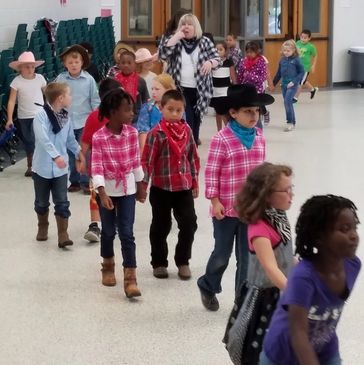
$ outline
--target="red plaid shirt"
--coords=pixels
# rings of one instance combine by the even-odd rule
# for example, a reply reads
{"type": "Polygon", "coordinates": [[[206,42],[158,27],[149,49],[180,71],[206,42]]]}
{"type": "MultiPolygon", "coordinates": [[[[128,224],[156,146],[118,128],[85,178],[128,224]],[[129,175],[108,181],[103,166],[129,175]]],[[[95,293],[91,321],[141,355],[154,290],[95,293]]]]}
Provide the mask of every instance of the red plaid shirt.
{"type": "MultiPolygon", "coordinates": [[[[224,207],[226,216],[237,217],[237,212],[233,209],[236,196],[250,171],[265,161],[265,140],[261,130],[257,128],[256,136],[252,148],[249,150],[243,145],[235,135],[228,125],[215,135],[212,139],[209,150],[208,155],[205,172],[205,195],[207,199],[218,198],[224,207]]],[[[212,215],[212,208],[209,213],[212,215]]]]}
{"type": "Polygon", "coordinates": [[[188,140],[185,151],[179,159],[169,146],[167,136],[158,124],[148,133],[142,156],[142,164],[144,172],[144,177],[143,181],[147,184],[151,178],[151,185],[169,191],[177,191],[188,190],[198,188],[198,175],[200,167],[200,162],[195,143],[193,138],[191,129],[187,127],[187,136],[188,140]]]}

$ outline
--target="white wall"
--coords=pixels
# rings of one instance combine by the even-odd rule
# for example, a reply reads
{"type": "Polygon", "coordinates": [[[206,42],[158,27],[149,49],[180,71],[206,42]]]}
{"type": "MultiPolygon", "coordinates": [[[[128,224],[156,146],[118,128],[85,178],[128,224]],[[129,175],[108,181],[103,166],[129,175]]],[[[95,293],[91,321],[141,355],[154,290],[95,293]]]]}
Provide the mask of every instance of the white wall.
{"type": "Polygon", "coordinates": [[[352,46],[364,46],[363,20],[364,10],[364,0],[334,0],[333,42],[333,82],[343,82],[351,80],[350,71],[350,55],[348,55],[348,48],[352,46]]]}
{"type": "Polygon", "coordinates": [[[115,36],[116,42],[120,37],[120,20],[121,10],[120,8],[121,0],[66,0],[66,5],[61,7],[60,0],[0,0],[0,13],[1,17],[0,24],[0,50],[12,47],[15,39],[17,25],[21,23],[28,23],[28,38],[37,20],[43,17],[54,19],[56,21],[88,17],[89,24],[93,24],[96,16],[101,16],[101,8],[111,9],[113,17],[115,36]]]}

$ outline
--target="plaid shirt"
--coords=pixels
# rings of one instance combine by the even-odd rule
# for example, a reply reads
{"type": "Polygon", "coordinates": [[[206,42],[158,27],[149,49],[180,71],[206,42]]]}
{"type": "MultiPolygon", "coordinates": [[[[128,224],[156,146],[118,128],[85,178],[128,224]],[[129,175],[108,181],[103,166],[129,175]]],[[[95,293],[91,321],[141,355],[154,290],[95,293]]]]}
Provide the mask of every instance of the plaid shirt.
{"type": "MultiPolygon", "coordinates": [[[[180,42],[173,46],[167,46],[168,42],[172,36],[163,38],[163,42],[160,43],[158,50],[160,58],[168,63],[167,69],[167,73],[171,75],[175,81],[177,88],[181,88],[180,84],[181,80],[182,56],[182,43],[180,42]]],[[[213,90],[212,77],[212,73],[205,75],[196,71],[195,75],[198,94],[198,98],[196,108],[200,113],[201,117],[205,114],[207,114],[209,104],[212,97],[213,90]]],[[[196,70],[199,71],[206,60],[215,60],[218,62],[218,66],[222,66],[222,62],[212,41],[204,36],[199,40],[198,51],[198,58],[196,70]]]]}
{"type": "MultiPolygon", "coordinates": [[[[240,142],[228,125],[215,135],[212,139],[209,150],[208,155],[205,172],[205,196],[207,199],[218,198],[224,207],[226,216],[233,217],[237,217],[237,213],[233,208],[236,196],[250,171],[265,161],[265,140],[261,130],[257,128],[256,136],[252,148],[249,150],[240,142]]],[[[213,216],[211,207],[210,214],[213,216]]]]}
{"type": "Polygon", "coordinates": [[[188,140],[185,151],[180,160],[178,158],[169,146],[168,140],[166,135],[159,124],[148,133],[142,156],[142,164],[144,172],[144,181],[147,185],[151,177],[151,185],[169,191],[177,191],[188,190],[198,188],[198,175],[200,167],[200,162],[195,143],[193,138],[191,129],[187,127],[188,135],[188,140]]]}
{"type": "Polygon", "coordinates": [[[227,59],[228,58],[232,59],[233,62],[235,66],[235,68],[237,68],[243,56],[242,53],[241,49],[237,47],[233,47],[235,48],[229,48],[228,53],[227,59]]]}
{"type": "MultiPolygon", "coordinates": [[[[118,135],[112,134],[106,126],[97,131],[93,136],[92,141],[92,151],[91,174],[93,179],[94,187],[104,186],[106,191],[107,185],[111,189],[113,193],[117,192],[121,195],[127,195],[135,193],[135,182],[142,182],[143,174],[140,161],[138,138],[138,133],[134,127],[124,124],[121,133],[118,135]],[[113,185],[107,184],[109,181],[113,185]]],[[[111,193],[107,191],[108,196],[111,193]]]]}

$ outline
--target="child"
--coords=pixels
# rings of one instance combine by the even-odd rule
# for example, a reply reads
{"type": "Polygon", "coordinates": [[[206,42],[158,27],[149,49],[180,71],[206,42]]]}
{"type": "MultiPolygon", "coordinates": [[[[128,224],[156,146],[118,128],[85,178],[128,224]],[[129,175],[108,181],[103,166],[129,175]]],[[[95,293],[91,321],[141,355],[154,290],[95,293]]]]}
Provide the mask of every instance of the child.
{"type": "Polygon", "coordinates": [[[216,43],[216,48],[219,55],[223,63],[221,67],[217,69],[212,71],[213,91],[213,97],[210,104],[215,110],[216,114],[216,123],[218,132],[222,128],[222,124],[226,125],[227,121],[227,117],[222,113],[225,109],[227,90],[230,85],[236,83],[236,74],[235,67],[232,60],[229,58],[227,58],[227,44],[223,41],[216,43]]]}
{"type": "MultiPolygon", "coordinates": [[[[87,118],[90,113],[99,106],[100,100],[98,95],[96,82],[91,75],[83,70],[87,68],[90,60],[86,50],[81,46],[77,44],[67,48],[60,56],[61,59],[67,71],[63,72],[56,77],[56,82],[65,82],[70,86],[72,98],[72,104],[69,109],[69,115],[72,122],[74,133],[77,141],[80,141],[83,129],[87,118]]],[[[69,157],[70,171],[70,175],[69,179],[71,184],[68,189],[69,192],[74,192],[82,190],[86,194],[90,194],[89,185],[89,180],[87,175],[80,175],[76,170],[74,162],[74,157],[71,153],[69,157]]]]}
{"type": "Polygon", "coordinates": [[[24,145],[27,158],[27,169],[24,175],[28,177],[32,176],[32,159],[35,146],[34,141],[33,120],[36,114],[41,108],[36,104],[44,105],[42,89],[46,86],[46,81],[42,75],[35,73],[35,68],[45,63],[41,60],[36,61],[32,52],[23,52],[16,61],[11,62],[9,66],[21,74],[16,76],[10,85],[10,91],[7,109],[7,118],[6,129],[10,130],[13,124],[13,114],[16,102],[18,103],[18,107],[17,116],[22,138],[24,145]]]}
{"type": "MultiPolygon", "coordinates": [[[[87,169],[87,165],[90,160],[90,156],[92,148],[92,140],[93,134],[104,126],[108,122],[108,118],[103,118],[100,122],[99,117],[99,110],[97,109],[91,113],[87,119],[85,125],[81,138],[81,152],[86,157],[85,161],[88,162],[80,167],[80,172],[86,174],[91,173],[87,169]]],[[[83,237],[90,242],[99,242],[100,230],[97,223],[100,221],[99,209],[96,200],[96,193],[92,187],[92,180],[90,180],[90,189],[91,193],[90,198],[90,208],[91,224],[83,237]]],[[[109,91],[120,87],[120,85],[115,79],[107,78],[100,83],[99,94],[101,100],[109,91]]]]}
{"type": "Polygon", "coordinates": [[[195,232],[197,228],[197,219],[194,207],[194,200],[198,195],[198,177],[200,162],[191,129],[182,118],[186,101],[180,91],[170,90],[163,94],[161,102],[161,111],[164,118],[148,134],[142,157],[142,163],[145,175],[143,180],[146,186],[151,178],[150,201],[152,208],[152,222],[150,228],[151,255],[152,259],[153,275],[157,278],[168,278],[168,252],[167,237],[172,226],[171,215],[172,209],[179,228],[178,241],[176,246],[174,259],[178,270],[178,276],[183,280],[188,280],[191,276],[189,261],[191,257],[191,250],[195,232]]]}
{"type": "Polygon", "coordinates": [[[308,77],[310,73],[315,73],[316,66],[317,60],[317,50],[315,46],[311,42],[311,30],[306,29],[301,32],[300,39],[296,44],[302,64],[303,64],[305,73],[302,80],[299,88],[294,98],[294,102],[297,102],[299,96],[302,89],[306,87],[310,90],[310,98],[313,99],[315,95],[318,90],[318,87],[313,87],[309,81],[308,82],[308,77]]]}
{"type": "Polygon", "coordinates": [[[147,48],[140,48],[135,52],[137,68],[138,73],[146,82],[149,95],[150,96],[152,91],[151,89],[151,85],[153,80],[157,75],[153,72],[151,70],[153,67],[153,62],[157,60],[158,56],[156,52],[153,56],[147,48]]]}
{"type": "Polygon", "coordinates": [[[134,105],[134,118],[133,123],[137,122],[137,119],[141,105],[145,103],[149,99],[149,95],[147,87],[145,80],[136,73],[135,68],[136,70],[135,54],[132,52],[126,50],[121,53],[119,59],[118,68],[114,70],[115,72],[112,77],[119,82],[122,87],[132,98],[134,105]]]}
{"type": "Polygon", "coordinates": [[[80,148],[76,140],[68,116],[68,112],[63,108],[69,108],[71,101],[70,88],[66,83],[49,83],[45,90],[45,95],[47,102],[34,119],[35,147],[32,166],[35,195],[34,209],[38,217],[38,232],[36,238],[39,241],[46,241],[48,237],[49,194],[52,193],[58,232],[58,247],[63,248],[73,244],[68,235],[68,219],[71,214],[69,208],[70,204],[67,197],[68,161],[67,149],[73,153],[77,160],[81,159],[80,148]]]}
{"type": "Polygon", "coordinates": [[[134,117],[132,97],[120,88],[109,91],[103,98],[99,108],[99,119],[107,118],[109,122],[94,134],[92,140],[91,173],[94,187],[98,193],[97,202],[99,206],[101,219],[101,254],[103,258],[102,269],[102,284],[106,286],[112,286],[116,285],[114,270],[114,240],[117,229],[121,244],[124,272],[124,292],[128,298],[136,297],[141,295],[136,279],[136,250],[133,229],[135,214],[135,200],[145,201],[144,191],[142,187],[143,172],[140,162],[138,143],[138,137],[136,129],[129,125],[134,117]]]}
{"type": "Polygon", "coordinates": [[[296,123],[296,119],[293,104],[293,99],[304,75],[304,68],[298,56],[298,52],[294,40],[288,40],[283,43],[281,51],[283,55],[279,63],[279,66],[276,74],[273,80],[273,84],[275,87],[279,80],[282,79],[282,85],[281,83],[282,92],[286,114],[286,126],[284,131],[289,132],[295,128],[296,123]]]}
{"type": "Polygon", "coordinates": [[[236,208],[241,220],[248,224],[249,263],[248,268],[247,280],[240,290],[228,322],[224,340],[230,356],[235,364],[241,364],[258,365],[264,335],[269,325],[269,321],[275,309],[280,292],[285,289],[287,281],[287,275],[293,264],[293,253],[290,226],[285,212],[290,208],[293,196],[292,187],[292,170],[288,166],[263,163],[251,172],[237,197],[236,208]],[[249,332],[245,332],[243,328],[249,328],[249,332]]]}
{"type": "Polygon", "coordinates": [[[265,141],[260,129],[255,128],[260,114],[259,107],[273,103],[275,98],[267,94],[258,94],[254,86],[249,84],[233,85],[228,88],[227,97],[227,108],[231,118],[227,126],[215,135],[212,139],[207,160],[205,174],[205,197],[211,200],[212,205],[210,211],[213,221],[215,244],[214,249],[208,261],[205,274],[198,279],[198,284],[201,294],[202,303],[209,311],[217,311],[220,306],[215,294],[221,292],[221,280],[230,258],[235,240],[237,267],[235,283],[236,293],[246,278],[248,260],[247,225],[239,220],[238,215],[234,208],[235,196],[240,190],[242,184],[251,170],[262,163],[265,158],[265,141]]]}
{"type": "Polygon", "coordinates": [[[302,259],[291,272],[286,289],[281,297],[264,340],[263,347],[264,351],[261,355],[261,365],[296,365],[300,364],[321,365],[337,365],[342,364],[340,357],[338,339],[336,332],[336,328],[344,306],[350,295],[361,267],[361,262],[355,254],[359,241],[357,230],[358,219],[355,205],[348,199],[334,195],[314,196],[305,202],[301,209],[296,226],[296,251],[302,259]]]}
{"type": "Polygon", "coordinates": [[[142,106],[139,113],[137,122],[136,127],[139,133],[139,140],[140,150],[143,151],[143,150],[148,132],[162,119],[161,106],[161,100],[164,93],[169,90],[176,89],[176,87],[173,78],[169,75],[164,73],[156,76],[152,82],[151,100],[144,104],[142,106]]]}
{"type": "Polygon", "coordinates": [[[228,34],[225,39],[228,49],[228,53],[227,58],[231,59],[232,60],[236,70],[242,58],[242,52],[238,44],[237,37],[233,34],[228,34]]]}

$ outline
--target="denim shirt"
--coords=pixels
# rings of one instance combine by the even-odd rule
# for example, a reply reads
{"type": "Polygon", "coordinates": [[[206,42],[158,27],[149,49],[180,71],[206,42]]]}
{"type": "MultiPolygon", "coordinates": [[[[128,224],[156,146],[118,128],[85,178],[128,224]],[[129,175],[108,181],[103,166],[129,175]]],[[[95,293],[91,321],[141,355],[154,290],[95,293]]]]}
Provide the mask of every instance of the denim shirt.
{"type": "Polygon", "coordinates": [[[72,127],[69,121],[65,124],[59,133],[55,134],[52,129],[52,126],[44,109],[43,109],[34,117],[33,126],[35,138],[35,148],[33,156],[32,171],[44,178],[50,179],[62,176],[68,173],[68,157],[67,148],[78,157],[80,151],[80,147],[76,141],[72,127]],[[62,156],[66,164],[65,169],[59,169],[53,159],[58,156],[62,156]]]}
{"type": "Polygon", "coordinates": [[[282,85],[286,85],[292,81],[296,86],[300,84],[303,78],[304,74],[304,68],[300,59],[298,56],[292,56],[290,57],[282,57],[279,63],[278,70],[273,80],[273,84],[276,85],[281,78],[282,80],[282,85]]]}

